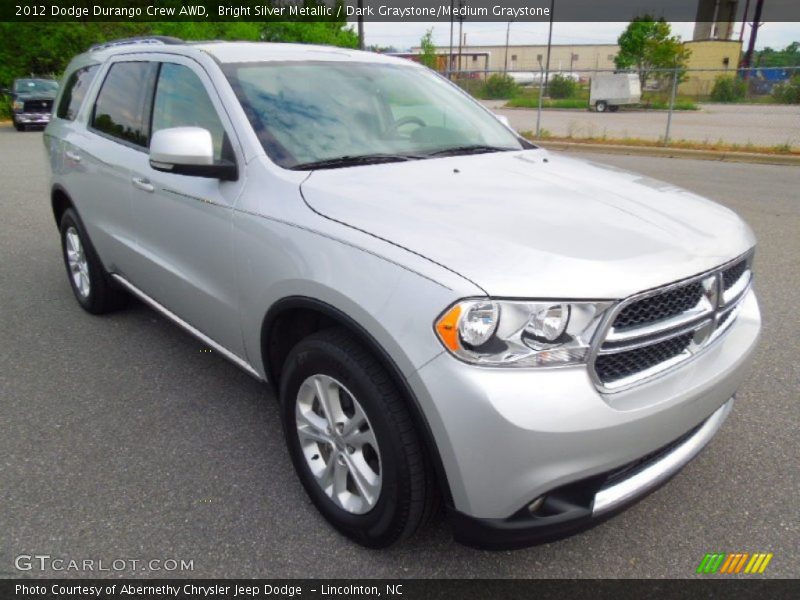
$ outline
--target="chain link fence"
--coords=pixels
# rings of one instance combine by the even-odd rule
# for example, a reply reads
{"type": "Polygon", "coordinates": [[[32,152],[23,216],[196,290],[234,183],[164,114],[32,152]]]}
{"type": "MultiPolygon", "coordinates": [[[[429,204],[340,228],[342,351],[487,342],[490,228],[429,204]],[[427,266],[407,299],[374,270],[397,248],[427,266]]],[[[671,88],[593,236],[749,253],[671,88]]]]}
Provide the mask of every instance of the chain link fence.
{"type": "Polygon", "coordinates": [[[634,144],[655,144],[716,149],[786,153],[800,153],[800,67],[729,69],[654,69],[645,74],[604,69],[584,70],[470,70],[454,71],[444,74],[497,113],[507,117],[514,128],[532,138],[634,144]]]}

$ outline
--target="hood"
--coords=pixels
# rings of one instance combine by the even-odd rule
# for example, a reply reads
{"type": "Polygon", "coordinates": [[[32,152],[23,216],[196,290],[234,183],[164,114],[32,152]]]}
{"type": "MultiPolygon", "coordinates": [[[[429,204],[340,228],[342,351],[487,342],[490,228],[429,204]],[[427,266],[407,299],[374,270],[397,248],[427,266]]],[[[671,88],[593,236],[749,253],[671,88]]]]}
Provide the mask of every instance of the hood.
{"type": "Polygon", "coordinates": [[[529,150],[314,171],[300,187],[307,204],[318,213],[408,249],[460,274],[496,297],[615,299],[699,273],[740,255],[755,244],[751,230],[732,211],[680,188],[624,171],[538,150],[529,150]]]}
{"type": "Polygon", "coordinates": [[[14,99],[22,101],[37,100],[54,100],[58,92],[33,92],[31,93],[18,93],[14,95],[14,99]]]}

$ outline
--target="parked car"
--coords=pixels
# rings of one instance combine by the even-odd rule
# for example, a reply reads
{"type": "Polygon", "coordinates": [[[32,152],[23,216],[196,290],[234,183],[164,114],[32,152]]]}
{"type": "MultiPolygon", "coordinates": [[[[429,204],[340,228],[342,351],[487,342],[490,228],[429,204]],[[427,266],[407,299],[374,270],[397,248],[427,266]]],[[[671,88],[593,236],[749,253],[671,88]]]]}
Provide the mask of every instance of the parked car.
{"type": "Polygon", "coordinates": [[[52,79],[34,78],[14,79],[11,89],[6,92],[11,97],[12,119],[16,131],[22,131],[31,126],[46,126],[50,119],[54,99],[58,91],[58,83],[52,79]]]}
{"type": "Polygon", "coordinates": [[[590,89],[590,107],[594,108],[596,112],[617,111],[620,106],[637,104],[641,102],[642,92],[639,76],[635,73],[607,73],[603,74],[597,74],[591,78],[590,89]]]}
{"type": "Polygon", "coordinates": [[[710,441],[730,412],[759,335],[760,317],[751,277],[755,239],[750,229],[734,212],[684,190],[533,146],[443,77],[406,60],[339,48],[259,43],[190,43],[153,39],[97,47],[71,61],[44,140],[52,171],[51,200],[69,282],[79,305],[94,314],[110,311],[131,293],[277,392],[290,458],[309,497],[335,528],[364,546],[385,547],[414,533],[443,503],[460,542],[485,547],[515,547],[555,538],[591,526],[635,502],[674,475],[710,441]]]}

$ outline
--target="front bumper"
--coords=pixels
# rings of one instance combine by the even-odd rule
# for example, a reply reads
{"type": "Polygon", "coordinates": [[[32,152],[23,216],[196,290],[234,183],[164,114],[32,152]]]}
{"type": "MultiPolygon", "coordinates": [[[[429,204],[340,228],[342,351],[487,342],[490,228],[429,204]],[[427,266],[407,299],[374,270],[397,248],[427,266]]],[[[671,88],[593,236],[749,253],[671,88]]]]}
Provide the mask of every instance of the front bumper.
{"type": "MultiPolygon", "coordinates": [[[[585,367],[538,369],[492,369],[464,364],[447,354],[440,355],[415,373],[409,380],[428,420],[440,454],[452,499],[452,513],[456,539],[477,545],[503,547],[544,541],[591,525],[634,501],[667,479],[659,476],[645,486],[629,483],[634,493],[624,495],[623,488],[606,486],[609,474],[671,446],[705,423],[716,423],[719,416],[744,379],[760,332],[760,316],[755,295],[751,290],[743,301],[738,317],[724,335],[682,367],[628,390],[607,394],[598,392],[585,367]],[[547,528],[540,517],[537,527],[526,507],[542,495],[548,499],[542,509],[549,518],[547,528]]],[[[678,467],[669,469],[669,477],[687,462],[670,458],[678,467]]]]}
{"type": "Polygon", "coordinates": [[[14,113],[13,118],[16,123],[23,124],[41,124],[45,125],[49,123],[51,119],[51,113],[14,113]]]}
{"type": "Polygon", "coordinates": [[[490,549],[507,549],[554,540],[591,527],[616,514],[657,489],[671,479],[708,444],[724,422],[733,407],[735,398],[731,398],[700,425],[674,442],[643,459],[612,472],[569,485],[549,493],[534,512],[526,507],[508,519],[479,519],[455,511],[451,512],[456,540],[467,545],[490,549]]]}

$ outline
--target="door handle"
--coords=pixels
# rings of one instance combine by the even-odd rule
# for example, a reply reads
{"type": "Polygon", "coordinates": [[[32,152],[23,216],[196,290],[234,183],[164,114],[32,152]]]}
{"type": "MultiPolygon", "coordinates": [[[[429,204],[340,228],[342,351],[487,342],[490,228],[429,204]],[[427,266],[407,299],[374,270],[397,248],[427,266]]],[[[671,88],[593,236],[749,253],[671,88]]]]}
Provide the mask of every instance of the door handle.
{"type": "Polygon", "coordinates": [[[65,153],[66,157],[72,161],[78,164],[81,160],[81,156],[74,152],[73,151],[67,150],[65,153]]]}
{"type": "Polygon", "coordinates": [[[134,177],[131,181],[134,186],[142,190],[150,193],[154,192],[155,187],[150,182],[147,178],[143,177],[134,177]]]}

